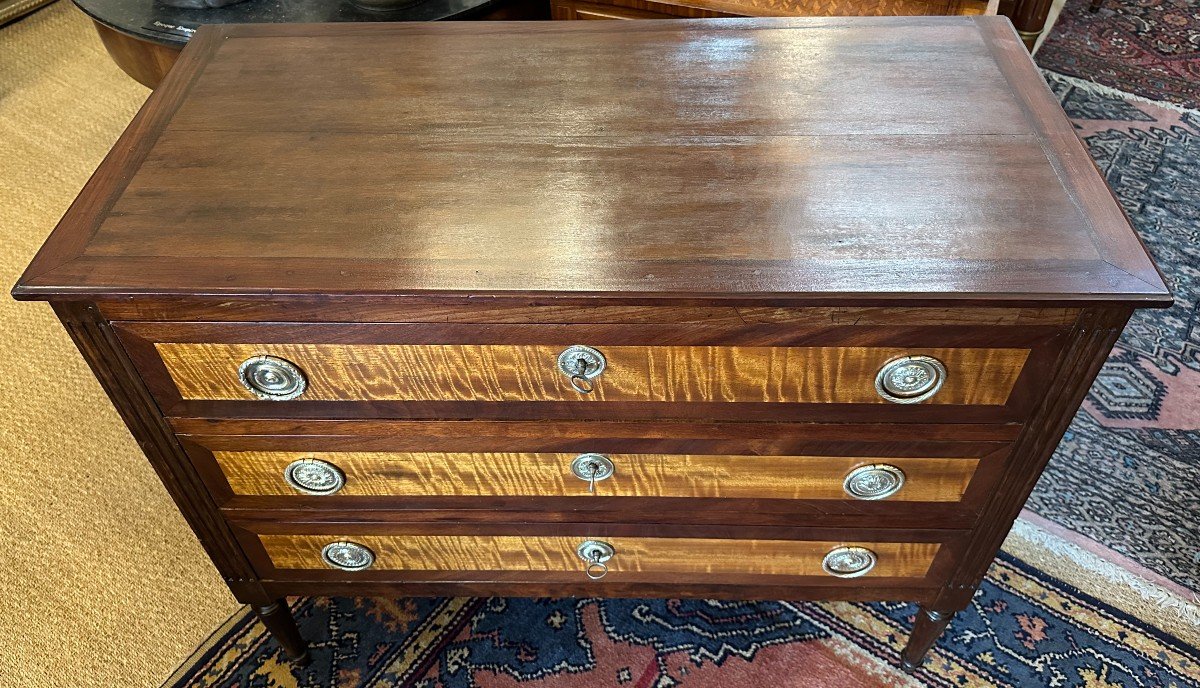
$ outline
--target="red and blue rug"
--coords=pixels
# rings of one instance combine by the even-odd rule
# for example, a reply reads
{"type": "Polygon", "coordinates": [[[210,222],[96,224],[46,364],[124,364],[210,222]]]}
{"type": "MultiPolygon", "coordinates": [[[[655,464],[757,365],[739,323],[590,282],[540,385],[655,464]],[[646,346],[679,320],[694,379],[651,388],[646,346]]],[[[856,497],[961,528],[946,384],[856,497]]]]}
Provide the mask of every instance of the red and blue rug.
{"type": "Polygon", "coordinates": [[[291,666],[249,611],[236,616],[168,682],[173,686],[268,687],[343,686],[425,688],[556,687],[702,688],[756,686],[843,688],[924,685],[951,688],[966,686],[1054,686],[1062,688],[1185,687],[1200,685],[1200,651],[1005,554],[998,559],[971,605],[957,617],[914,678],[899,671],[896,658],[911,628],[915,606],[905,603],[851,603],[725,602],[706,600],[463,598],[392,599],[302,598],[293,604],[302,633],[311,640],[312,661],[305,667],[291,666]]]}
{"type": "Polygon", "coordinates": [[[1176,305],[1166,310],[1139,310],[1129,323],[1027,506],[1039,515],[1094,540],[1190,590],[1200,590],[1200,422],[1200,112],[1163,103],[1153,104],[1083,81],[1048,72],[1046,78],[1173,290],[1176,305]]]}
{"type": "Polygon", "coordinates": [[[1104,0],[1096,13],[1089,10],[1090,0],[1067,0],[1061,14],[1037,53],[1037,61],[1044,68],[1092,81],[1153,100],[1170,102],[1187,107],[1200,108],[1200,5],[1194,0],[1104,0]]]}

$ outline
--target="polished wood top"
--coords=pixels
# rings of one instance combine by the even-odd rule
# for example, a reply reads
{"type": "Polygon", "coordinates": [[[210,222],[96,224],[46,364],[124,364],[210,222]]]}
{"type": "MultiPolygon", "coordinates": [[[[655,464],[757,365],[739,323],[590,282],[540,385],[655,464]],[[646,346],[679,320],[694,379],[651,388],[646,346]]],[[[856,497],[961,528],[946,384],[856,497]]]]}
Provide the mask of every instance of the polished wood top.
{"type": "Polygon", "coordinates": [[[201,30],[74,204],[13,292],[23,298],[133,294],[466,294],[714,300],[727,298],[1027,301],[1132,301],[1149,305],[1169,302],[1167,288],[1006,19],[994,17],[894,17],[608,22],[206,26],[201,30]]]}

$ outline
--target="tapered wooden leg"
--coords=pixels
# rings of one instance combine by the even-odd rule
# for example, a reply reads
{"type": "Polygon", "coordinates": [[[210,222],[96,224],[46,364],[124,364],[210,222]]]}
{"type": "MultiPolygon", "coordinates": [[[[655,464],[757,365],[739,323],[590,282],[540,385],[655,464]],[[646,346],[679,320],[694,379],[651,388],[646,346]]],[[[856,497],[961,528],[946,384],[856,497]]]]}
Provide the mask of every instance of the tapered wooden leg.
{"type": "Polygon", "coordinates": [[[254,605],[254,611],[270,633],[281,646],[289,658],[295,662],[303,664],[309,660],[308,643],[301,637],[298,628],[287,604],[285,599],[279,599],[267,605],[254,605]]]}
{"type": "Polygon", "coordinates": [[[909,673],[914,672],[922,663],[926,654],[943,632],[953,616],[955,612],[944,612],[926,609],[923,605],[918,612],[912,633],[902,653],[902,669],[909,673]]]}

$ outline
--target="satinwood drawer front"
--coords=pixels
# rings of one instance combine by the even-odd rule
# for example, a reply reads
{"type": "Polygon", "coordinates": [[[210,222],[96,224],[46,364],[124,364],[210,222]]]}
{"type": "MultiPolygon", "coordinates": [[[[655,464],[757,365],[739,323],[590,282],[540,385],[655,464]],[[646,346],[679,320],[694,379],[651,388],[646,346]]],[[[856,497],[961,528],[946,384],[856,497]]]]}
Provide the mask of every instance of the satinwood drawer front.
{"type": "Polygon", "coordinates": [[[121,327],[126,345],[135,351],[156,394],[174,416],[215,413],[324,416],[499,417],[709,417],[714,414],[741,419],[789,417],[809,406],[811,413],[832,405],[858,408],[859,417],[946,418],[952,421],[1019,419],[1040,379],[1035,373],[1052,353],[1053,328],[821,328],[753,327],[726,330],[696,326],[518,326],[292,325],[135,323],[121,327]],[[970,408],[965,414],[938,413],[930,409],[970,408]]]}
{"type": "Polygon", "coordinates": [[[217,451],[213,454],[234,495],[290,496],[309,494],[350,497],[388,496],[399,497],[475,496],[532,497],[688,497],[766,499],[848,500],[854,499],[929,502],[960,502],[980,460],[972,458],[925,458],[703,455],[697,454],[556,453],[348,452],[217,451]]]}
{"type": "Polygon", "coordinates": [[[670,581],[683,584],[727,580],[766,582],[802,578],[840,582],[851,580],[902,579],[919,582],[928,578],[944,542],[903,540],[875,539],[867,532],[847,531],[838,539],[769,537],[726,538],[629,535],[618,533],[540,534],[496,527],[480,533],[418,531],[379,533],[345,524],[342,531],[324,528],[322,533],[304,531],[303,523],[286,527],[294,532],[245,533],[242,538],[254,551],[265,576],[300,578],[333,574],[371,579],[391,578],[416,580],[454,575],[458,580],[484,579],[631,582],[670,581]]]}
{"type": "Polygon", "coordinates": [[[469,521],[487,520],[500,511],[536,521],[572,520],[613,521],[648,518],[676,522],[722,522],[800,523],[815,517],[835,525],[858,525],[865,519],[884,519],[890,525],[938,525],[949,519],[971,519],[1006,465],[1011,447],[1007,439],[1019,426],[826,425],[797,423],[697,423],[454,421],[208,421],[179,419],[184,445],[220,504],[229,511],[315,509],[404,514],[395,517],[469,521]]]}

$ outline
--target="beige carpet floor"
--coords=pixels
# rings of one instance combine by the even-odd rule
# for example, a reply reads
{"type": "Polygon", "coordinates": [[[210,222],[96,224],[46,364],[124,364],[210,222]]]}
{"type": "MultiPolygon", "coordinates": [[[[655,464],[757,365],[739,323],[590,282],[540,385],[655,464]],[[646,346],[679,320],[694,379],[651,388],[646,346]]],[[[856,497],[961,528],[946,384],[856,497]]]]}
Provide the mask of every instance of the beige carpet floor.
{"type": "Polygon", "coordinates": [[[111,63],[86,17],[67,2],[61,1],[0,30],[0,320],[0,579],[0,686],[158,686],[190,652],[238,607],[47,305],[13,302],[6,292],[149,93],[111,63]]]}

